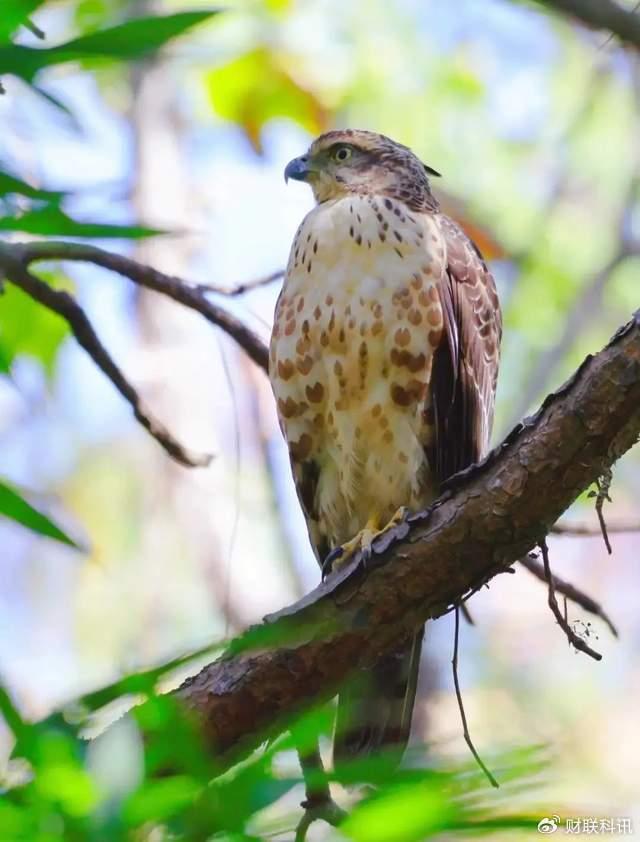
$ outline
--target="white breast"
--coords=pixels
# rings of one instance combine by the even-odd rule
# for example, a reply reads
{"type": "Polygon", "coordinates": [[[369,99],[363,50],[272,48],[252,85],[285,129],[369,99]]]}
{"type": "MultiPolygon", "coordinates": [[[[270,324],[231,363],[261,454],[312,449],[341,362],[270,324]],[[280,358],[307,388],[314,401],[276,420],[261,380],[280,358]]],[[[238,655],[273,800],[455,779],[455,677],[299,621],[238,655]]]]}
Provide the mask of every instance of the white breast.
{"type": "Polygon", "coordinates": [[[275,319],[271,347],[270,372],[282,427],[295,465],[312,460],[319,468],[316,503],[332,545],[348,539],[365,524],[372,512],[392,514],[400,505],[419,506],[431,492],[423,449],[432,433],[429,416],[429,382],[433,349],[440,343],[443,320],[436,286],[446,261],[438,219],[432,215],[411,213],[405,206],[382,197],[357,196],[321,204],[306,217],[296,234],[275,319]]]}

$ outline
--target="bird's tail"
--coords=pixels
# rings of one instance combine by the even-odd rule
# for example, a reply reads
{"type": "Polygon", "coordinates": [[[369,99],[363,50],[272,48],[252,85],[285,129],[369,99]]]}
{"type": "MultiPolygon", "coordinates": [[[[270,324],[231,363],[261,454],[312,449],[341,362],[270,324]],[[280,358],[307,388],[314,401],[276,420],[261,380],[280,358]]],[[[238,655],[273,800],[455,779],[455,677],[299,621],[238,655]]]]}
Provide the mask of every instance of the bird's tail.
{"type": "Polygon", "coordinates": [[[396,755],[398,763],[408,743],[416,693],[421,650],[424,633],[424,628],[395,651],[384,656],[370,668],[359,670],[347,686],[339,693],[334,742],[334,765],[380,752],[396,755]]]}

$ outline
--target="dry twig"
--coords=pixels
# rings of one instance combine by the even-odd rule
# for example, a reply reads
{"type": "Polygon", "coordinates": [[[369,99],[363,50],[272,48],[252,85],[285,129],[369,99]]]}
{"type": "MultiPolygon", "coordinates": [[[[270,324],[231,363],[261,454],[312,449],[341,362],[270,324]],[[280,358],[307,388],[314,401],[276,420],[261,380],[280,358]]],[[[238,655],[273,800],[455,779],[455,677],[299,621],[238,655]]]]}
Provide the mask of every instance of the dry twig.
{"type": "MultiPolygon", "coordinates": [[[[618,637],[617,628],[599,603],[578,588],[554,574],[552,578],[554,590],[570,600],[588,612],[602,619],[607,625],[614,636],[618,637]]],[[[519,560],[522,565],[541,581],[547,582],[547,576],[543,565],[531,553],[519,560]]]]}
{"type": "Polygon", "coordinates": [[[612,480],[612,473],[609,467],[603,473],[603,475],[596,480],[597,491],[590,492],[588,496],[596,498],[595,508],[597,515],[601,532],[608,554],[612,555],[612,549],[609,538],[603,510],[605,501],[612,502],[609,493],[612,480]]]}
{"type": "Polygon", "coordinates": [[[558,623],[566,635],[570,643],[578,650],[583,652],[598,661],[602,659],[602,656],[594,650],[580,637],[571,629],[566,618],[560,611],[555,594],[554,579],[550,570],[547,541],[543,538],[539,543],[543,557],[545,577],[548,584],[548,604],[558,623]]]}
{"type": "Polygon", "coordinates": [[[138,285],[164,295],[199,313],[208,321],[221,329],[239,344],[254,362],[266,371],[268,367],[268,351],[264,342],[248,327],[230,313],[208,300],[204,292],[178,277],[166,274],[122,255],[112,253],[91,245],[58,241],[6,244],[1,247],[25,266],[37,261],[50,260],[89,262],[126,277],[138,285]]]}
{"type": "Polygon", "coordinates": [[[136,390],[128,381],[98,337],[83,309],[68,292],[55,290],[31,273],[19,262],[13,258],[10,246],[0,243],[0,270],[10,282],[21,289],[29,296],[47,309],[56,313],[66,320],[77,341],[130,405],[137,420],[175,460],[188,467],[203,467],[211,463],[211,455],[194,453],[180,444],[164,426],[143,408],[140,396],[136,390]]]}
{"type": "Polygon", "coordinates": [[[499,788],[499,784],[481,759],[471,739],[469,731],[461,693],[459,684],[458,671],[459,626],[459,606],[457,605],[454,612],[455,618],[454,643],[454,648],[452,662],[453,677],[457,701],[463,726],[463,732],[464,738],[473,756],[493,787],[499,788]]]}
{"type": "Polygon", "coordinates": [[[256,289],[270,284],[282,278],[285,270],[279,269],[267,275],[248,282],[244,282],[230,288],[222,288],[214,285],[206,284],[201,284],[197,285],[196,289],[205,293],[213,293],[227,297],[236,297],[247,293],[256,289]]]}

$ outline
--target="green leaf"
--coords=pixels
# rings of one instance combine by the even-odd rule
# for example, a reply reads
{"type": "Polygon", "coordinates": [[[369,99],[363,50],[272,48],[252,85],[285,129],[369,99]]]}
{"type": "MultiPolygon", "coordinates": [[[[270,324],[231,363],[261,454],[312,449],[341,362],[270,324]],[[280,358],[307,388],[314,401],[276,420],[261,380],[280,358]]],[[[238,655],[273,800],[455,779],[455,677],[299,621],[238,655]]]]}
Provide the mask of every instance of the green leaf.
{"type": "Polygon", "coordinates": [[[14,44],[0,47],[0,74],[13,74],[30,82],[42,68],[73,61],[81,61],[88,58],[103,58],[117,60],[132,60],[151,54],[192,27],[209,19],[219,10],[204,10],[178,13],[172,15],[137,18],[109,28],[82,36],[54,47],[35,48],[14,44]]]}
{"type": "Polygon", "coordinates": [[[0,479],[0,515],[17,522],[40,535],[51,538],[79,550],[79,546],[52,521],[45,515],[32,506],[13,488],[0,479]]]}
{"type": "Polygon", "coordinates": [[[264,124],[275,117],[288,117],[301,125],[312,134],[318,134],[327,124],[327,111],[313,91],[298,83],[292,74],[284,57],[266,48],[259,48],[234,59],[229,63],[210,72],[207,81],[211,103],[220,116],[241,126],[255,149],[261,151],[260,133],[264,124]]]}
{"type": "Polygon", "coordinates": [[[123,807],[123,818],[129,825],[137,826],[148,821],[158,822],[167,819],[188,807],[202,790],[202,784],[190,776],[182,775],[175,775],[161,780],[147,781],[127,799],[123,807]]]}
{"type": "Polygon", "coordinates": [[[0,800],[0,827],[6,839],[19,840],[25,840],[29,838],[29,832],[33,829],[32,818],[28,809],[22,808],[12,804],[0,800]]]}
{"type": "Polygon", "coordinates": [[[426,781],[414,786],[392,787],[382,791],[379,796],[367,799],[359,803],[341,826],[341,831],[347,838],[361,842],[419,842],[438,831],[446,828],[453,815],[453,808],[443,791],[432,787],[426,781]]]}
{"type": "Polygon", "coordinates": [[[10,697],[7,691],[0,684],[0,713],[4,719],[6,724],[12,732],[16,739],[25,731],[26,726],[19,712],[10,697]]]}
{"type": "MultiPolygon", "coordinates": [[[[4,293],[0,298],[0,371],[8,372],[15,357],[21,355],[32,357],[41,363],[47,376],[51,377],[58,351],[62,342],[69,335],[69,328],[65,320],[34,301],[21,290],[11,285],[7,285],[4,293]]],[[[39,273],[47,279],[46,273],[39,273]]]]}
{"type": "Polygon", "coordinates": [[[29,17],[37,8],[43,4],[44,0],[2,0],[2,13],[0,16],[0,44],[4,44],[9,42],[10,38],[19,27],[27,21],[29,17]]]}
{"type": "Polygon", "coordinates": [[[176,657],[156,667],[130,674],[108,685],[84,695],[78,700],[80,705],[84,706],[93,711],[108,704],[119,697],[131,694],[146,694],[154,691],[159,680],[168,673],[173,672],[193,661],[217,653],[226,646],[227,640],[209,644],[197,650],[176,657]]]}
{"type": "Polygon", "coordinates": [[[73,816],[85,816],[92,812],[98,800],[98,795],[94,782],[87,771],[72,763],[61,763],[48,765],[39,770],[35,778],[35,787],[40,797],[55,804],[59,804],[65,812],[73,816]]]}
{"type": "Polygon", "coordinates": [[[43,207],[29,210],[17,217],[7,216],[0,218],[0,230],[15,231],[48,236],[70,236],[92,238],[116,238],[139,239],[166,233],[160,230],[136,225],[123,225],[78,221],[71,218],[60,208],[54,205],[47,205],[43,207]]]}
{"type": "Polygon", "coordinates": [[[65,193],[58,191],[52,191],[36,188],[16,177],[4,171],[0,170],[0,197],[13,194],[17,194],[34,199],[38,199],[53,202],[58,202],[64,197],[65,193]]]}

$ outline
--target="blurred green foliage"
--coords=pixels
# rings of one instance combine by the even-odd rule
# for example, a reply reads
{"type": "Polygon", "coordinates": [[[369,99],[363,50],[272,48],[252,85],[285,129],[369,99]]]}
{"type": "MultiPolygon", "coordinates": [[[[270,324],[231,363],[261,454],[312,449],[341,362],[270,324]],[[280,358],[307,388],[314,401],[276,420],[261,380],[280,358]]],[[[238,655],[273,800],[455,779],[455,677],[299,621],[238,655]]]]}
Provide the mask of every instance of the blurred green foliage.
{"type": "MultiPolygon", "coordinates": [[[[287,118],[313,135],[336,122],[373,126],[405,141],[446,176],[443,203],[469,226],[484,220],[474,233],[485,253],[500,257],[512,252],[519,281],[503,285],[508,331],[501,390],[504,415],[520,415],[537,396],[525,392],[537,351],[554,343],[593,275],[619,246],[616,224],[636,164],[628,153],[629,138],[637,135],[638,115],[631,85],[561,24],[557,26],[559,49],[549,80],[544,127],[525,137],[509,137],[509,128],[477,130],[492,120],[488,83],[471,53],[427,50],[403,3],[395,6],[393,26],[379,26],[389,6],[379,2],[345,4],[330,26],[322,62],[302,42],[315,29],[312,11],[290,0],[233,4],[227,16],[250,20],[242,38],[221,37],[201,74],[202,87],[217,116],[240,127],[256,151],[262,153],[264,130],[273,119],[287,118]],[[470,200],[456,206],[456,193],[470,200]]],[[[0,842],[116,842],[121,839],[253,840],[292,834],[302,793],[290,736],[281,736],[230,768],[222,770],[203,746],[196,730],[171,697],[157,694],[163,677],[200,657],[211,656],[214,646],[102,687],[41,722],[26,723],[5,690],[0,689],[0,711],[16,743],[0,788],[0,842]],[[104,708],[144,698],[128,718],[89,743],[85,729],[105,719],[104,708]],[[114,749],[107,769],[101,762],[101,745],[117,742],[119,729],[127,727],[126,750],[114,749]]],[[[470,763],[456,768],[434,768],[421,757],[398,771],[381,759],[332,770],[327,780],[360,796],[339,833],[358,842],[411,842],[432,838],[503,832],[509,839],[536,826],[534,818],[509,813],[509,795],[519,788],[534,787],[544,765],[538,749],[516,756],[490,758],[504,788],[497,796],[470,763]]],[[[67,108],[39,85],[50,68],[65,64],[89,69],[146,58],[191,28],[216,16],[215,9],[150,15],[148,4],[83,0],[72,4],[76,36],[52,47],[14,43],[43,0],[2,0],[0,19],[0,73],[41,94],[58,108],[67,108]]],[[[74,219],[68,211],[69,193],[37,186],[0,165],[0,232],[47,236],[136,239],[159,233],[141,224],[121,225],[74,219]]],[[[54,373],[58,349],[69,332],[62,321],[7,284],[0,302],[0,373],[8,373],[18,355],[37,360],[49,378],[54,373]]],[[[43,535],[73,546],[72,539],[10,484],[0,481],[0,513],[43,535]]],[[[622,262],[604,299],[616,317],[638,304],[637,257],[622,262]]],[[[328,706],[289,724],[298,745],[331,735],[332,710],[328,706]]],[[[569,353],[549,362],[539,390],[559,371],[566,373],[592,344],[604,338],[586,331],[571,338],[569,353]]],[[[257,644],[254,633],[232,644],[232,652],[257,644]]],[[[585,319],[594,326],[598,306],[585,319]]],[[[59,276],[39,274],[59,286],[59,276]]]]}
{"type": "MultiPolygon", "coordinates": [[[[66,111],[66,106],[33,84],[41,71],[56,65],[72,63],[83,64],[96,62],[130,61],[150,56],[171,41],[193,27],[210,19],[217,14],[217,10],[201,10],[162,16],[138,17],[113,26],[108,26],[51,47],[34,48],[10,42],[10,38],[21,24],[25,25],[29,14],[40,4],[13,2],[2,10],[3,22],[0,31],[0,76],[13,75],[28,83],[55,105],[66,111]]],[[[69,236],[85,238],[125,238],[134,239],[158,234],[159,230],[137,225],[117,225],[72,219],[60,205],[66,195],[63,191],[52,191],[35,188],[20,178],[2,169],[0,161],[0,231],[16,231],[44,236],[69,236]]]]}
{"type": "MultiPolygon", "coordinates": [[[[18,288],[7,285],[0,304],[0,372],[9,373],[16,356],[27,356],[39,362],[48,378],[53,375],[56,357],[62,342],[69,333],[68,325],[55,314],[40,306],[18,288]]],[[[58,281],[57,275],[50,273],[41,273],[50,282],[58,281]]]]}
{"type": "Polygon", "coordinates": [[[56,65],[71,62],[83,63],[97,58],[111,60],[133,60],[148,56],[192,27],[207,20],[218,12],[214,10],[187,12],[164,16],[139,17],[114,26],[90,33],[52,47],[33,48],[17,44],[0,46],[0,75],[13,74],[30,83],[42,69],[56,65]]]}
{"type": "Polygon", "coordinates": [[[3,0],[2,11],[0,18],[0,46],[10,42],[11,38],[20,27],[29,21],[29,16],[33,14],[39,7],[43,5],[44,0],[3,0]]]}
{"type": "MultiPolygon", "coordinates": [[[[5,691],[0,691],[0,712],[13,732],[15,744],[4,782],[0,781],[0,839],[18,842],[101,842],[143,838],[155,828],[158,839],[211,840],[259,840],[280,834],[291,835],[298,817],[295,794],[302,798],[302,778],[295,765],[294,748],[330,736],[333,716],[331,706],[320,707],[291,723],[291,733],[272,740],[243,760],[224,770],[204,747],[198,728],[172,696],[155,694],[158,678],[187,661],[187,656],[151,671],[128,677],[93,696],[89,705],[89,696],[36,724],[25,723],[5,691]],[[90,743],[82,734],[104,701],[129,694],[132,688],[147,695],[144,701],[90,743]],[[98,757],[105,745],[117,739],[118,728],[127,728],[131,753],[123,759],[134,771],[125,787],[119,785],[120,768],[102,769],[98,757]],[[283,799],[283,806],[275,820],[271,808],[283,799]]],[[[510,839],[521,830],[532,830],[538,819],[508,811],[508,797],[514,785],[531,785],[544,766],[543,751],[535,750],[492,760],[501,766],[502,797],[494,797],[482,775],[470,765],[440,770],[416,764],[398,771],[383,758],[340,766],[322,779],[360,792],[360,798],[340,831],[342,837],[360,842],[416,842],[459,831],[466,837],[504,830],[510,839]]]]}

